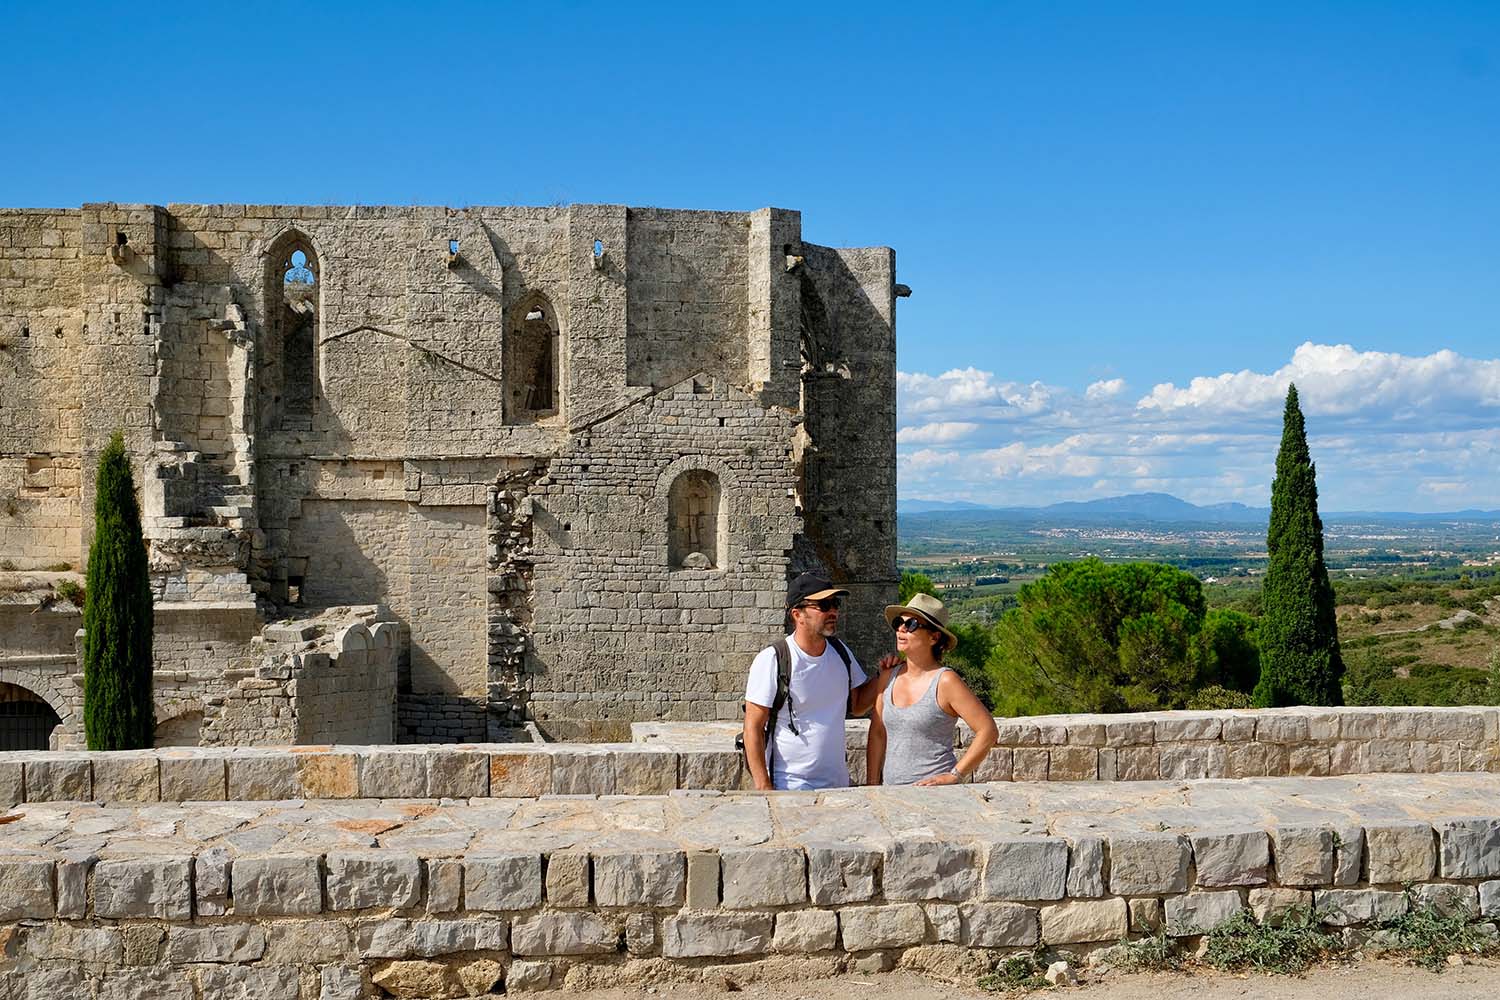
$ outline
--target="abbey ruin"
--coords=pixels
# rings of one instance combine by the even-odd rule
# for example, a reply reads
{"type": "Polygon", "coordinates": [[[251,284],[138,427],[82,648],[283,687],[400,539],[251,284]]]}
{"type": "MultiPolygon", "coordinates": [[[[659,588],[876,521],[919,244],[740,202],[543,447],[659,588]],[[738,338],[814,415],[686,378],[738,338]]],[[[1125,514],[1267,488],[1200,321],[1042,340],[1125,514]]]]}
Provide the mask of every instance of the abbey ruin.
{"type": "Polygon", "coordinates": [[[121,428],[136,470],[156,592],[156,709],[160,744],[502,741],[530,722],[551,739],[623,739],[633,721],[709,721],[737,716],[748,659],[779,629],[788,574],[819,566],[853,593],[842,629],[863,656],[883,644],[880,608],[895,597],[895,278],[891,249],[832,249],[803,242],[797,211],[701,212],[615,206],[436,208],[88,204],[77,210],[0,210],[0,705],[31,728],[9,731],[7,748],[76,744],[81,726],[74,590],[88,553],[97,451],[121,428]]]}

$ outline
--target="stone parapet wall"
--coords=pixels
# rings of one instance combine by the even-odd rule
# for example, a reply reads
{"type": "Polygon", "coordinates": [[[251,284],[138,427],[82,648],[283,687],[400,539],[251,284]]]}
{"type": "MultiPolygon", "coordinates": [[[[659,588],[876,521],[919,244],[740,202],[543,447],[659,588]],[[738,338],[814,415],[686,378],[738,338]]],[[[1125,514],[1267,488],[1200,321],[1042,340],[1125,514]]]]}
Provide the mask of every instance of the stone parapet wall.
{"type": "Polygon", "coordinates": [[[1087,802],[1054,786],[906,790],[864,789],[831,796],[758,794],[540,800],[497,805],[400,802],[283,803],[229,813],[201,807],[40,806],[0,827],[0,917],[10,943],[0,963],[0,997],[22,996],[42,980],[59,996],[254,996],[267,1000],[467,996],[588,985],[650,971],[657,981],[732,965],[754,975],[759,962],[803,960],[803,975],[914,966],[975,949],[999,955],[1043,945],[1078,954],[1156,932],[1193,940],[1248,908],[1261,919],[1302,906],[1355,941],[1381,922],[1424,904],[1478,918],[1500,918],[1500,778],[1464,776],[1121,784],[1087,802]]]}

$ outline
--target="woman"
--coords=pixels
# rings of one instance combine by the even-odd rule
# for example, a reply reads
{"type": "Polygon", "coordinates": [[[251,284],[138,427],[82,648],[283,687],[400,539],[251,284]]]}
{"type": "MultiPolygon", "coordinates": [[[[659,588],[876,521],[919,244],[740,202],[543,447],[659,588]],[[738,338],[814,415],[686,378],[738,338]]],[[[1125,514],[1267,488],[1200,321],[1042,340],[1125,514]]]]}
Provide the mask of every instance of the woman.
{"type": "MultiPolygon", "coordinates": [[[[974,772],[998,740],[996,721],[957,673],[941,665],[942,655],[957,644],[956,636],[946,628],[947,613],[941,601],[929,595],[916,594],[904,605],[887,606],[884,615],[895,630],[898,653],[906,659],[903,667],[891,676],[876,704],[867,741],[867,782],[873,784],[930,786],[956,784],[974,772]],[[963,718],[975,734],[961,761],[957,759],[954,747],[957,718],[963,718]]],[[[882,669],[900,662],[895,655],[881,660],[882,669]]]]}

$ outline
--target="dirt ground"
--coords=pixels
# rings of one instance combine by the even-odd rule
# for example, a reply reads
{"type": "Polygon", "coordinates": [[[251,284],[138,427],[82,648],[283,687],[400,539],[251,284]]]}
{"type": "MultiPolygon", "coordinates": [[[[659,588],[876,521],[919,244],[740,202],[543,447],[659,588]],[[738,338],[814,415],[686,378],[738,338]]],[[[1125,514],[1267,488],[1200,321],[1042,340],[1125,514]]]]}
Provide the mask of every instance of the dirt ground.
{"type": "MultiPolygon", "coordinates": [[[[1422,969],[1368,959],[1357,964],[1318,967],[1302,977],[1222,974],[1200,969],[1190,973],[1114,973],[1087,985],[1038,991],[1027,997],[1088,1000],[1334,1000],[1348,997],[1363,1000],[1447,1000],[1500,997],[1500,964],[1467,965],[1435,974],[1422,969]]],[[[999,995],[914,974],[897,972],[875,975],[850,975],[800,982],[756,982],[733,989],[722,983],[701,983],[589,990],[568,995],[585,1000],[725,1000],[731,996],[736,1000],[997,1000],[999,995]]]]}

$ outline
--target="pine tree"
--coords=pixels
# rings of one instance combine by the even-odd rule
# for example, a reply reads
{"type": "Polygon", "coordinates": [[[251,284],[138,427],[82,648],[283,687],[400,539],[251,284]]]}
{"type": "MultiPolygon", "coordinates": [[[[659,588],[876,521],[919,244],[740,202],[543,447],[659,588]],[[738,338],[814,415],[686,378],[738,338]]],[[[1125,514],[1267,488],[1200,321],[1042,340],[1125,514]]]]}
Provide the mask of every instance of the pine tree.
{"type": "Polygon", "coordinates": [[[1254,692],[1254,703],[1260,707],[1343,704],[1341,682],[1344,671],[1338,640],[1333,591],[1324,562],[1322,524],[1318,513],[1314,463],[1310,457],[1297,391],[1292,384],[1286,398],[1283,435],[1277,458],[1267,541],[1269,560],[1263,591],[1263,609],[1259,630],[1261,674],[1254,692]]]}
{"type": "Polygon", "coordinates": [[[154,742],[154,713],[152,700],[153,642],[153,612],[147,558],[128,456],[121,433],[117,431],[101,454],[96,485],[94,534],[89,554],[84,615],[84,722],[87,745],[92,751],[149,748],[154,742]]]}

